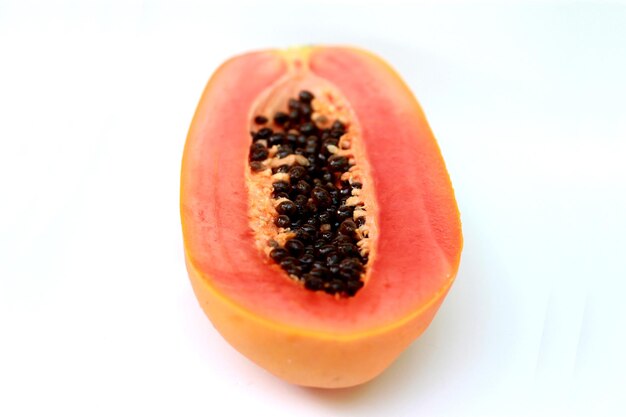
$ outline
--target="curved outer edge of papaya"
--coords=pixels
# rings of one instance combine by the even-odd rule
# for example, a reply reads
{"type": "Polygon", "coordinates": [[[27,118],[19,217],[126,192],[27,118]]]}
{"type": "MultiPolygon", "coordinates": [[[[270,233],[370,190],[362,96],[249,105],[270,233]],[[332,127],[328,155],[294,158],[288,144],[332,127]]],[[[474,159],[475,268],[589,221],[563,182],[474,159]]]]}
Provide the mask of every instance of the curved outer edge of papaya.
{"type": "MultiPolygon", "coordinates": [[[[409,314],[388,324],[365,330],[338,333],[307,329],[267,319],[240,305],[211,285],[212,279],[197,268],[191,258],[187,243],[183,236],[186,264],[194,291],[202,308],[215,327],[238,351],[280,378],[297,385],[325,388],[337,388],[353,386],[367,382],[383,372],[398,355],[428,327],[456,277],[461,257],[462,239],[461,234],[458,253],[453,262],[450,276],[431,299],[409,314]]],[[[261,52],[275,54],[288,61],[292,57],[304,54],[306,59],[314,49],[321,49],[325,46],[293,48],[286,51],[274,50],[261,52]]],[[[386,61],[366,50],[346,46],[342,47],[363,53],[383,64],[389,74],[393,76],[410,91],[400,76],[386,61]]],[[[188,152],[189,141],[186,142],[181,171],[181,213],[183,208],[185,156],[188,152]]],[[[239,57],[235,56],[220,66],[212,78],[239,57]]],[[[417,110],[430,130],[420,106],[416,100],[417,110]]],[[[181,216],[182,229],[186,230],[184,216],[181,216]]],[[[198,108],[193,119],[195,123],[199,113],[198,108]]],[[[203,96],[212,83],[210,79],[203,96]]]]}
{"type": "Polygon", "coordinates": [[[343,388],[358,385],[369,381],[384,371],[429,325],[454,281],[453,276],[442,290],[419,310],[399,321],[384,327],[356,333],[335,334],[309,330],[271,321],[261,317],[233,302],[210,285],[210,280],[195,268],[187,255],[187,267],[193,288],[201,307],[222,336],[241,353],[273,374],[291,383],[318,388],[343,388]]]}

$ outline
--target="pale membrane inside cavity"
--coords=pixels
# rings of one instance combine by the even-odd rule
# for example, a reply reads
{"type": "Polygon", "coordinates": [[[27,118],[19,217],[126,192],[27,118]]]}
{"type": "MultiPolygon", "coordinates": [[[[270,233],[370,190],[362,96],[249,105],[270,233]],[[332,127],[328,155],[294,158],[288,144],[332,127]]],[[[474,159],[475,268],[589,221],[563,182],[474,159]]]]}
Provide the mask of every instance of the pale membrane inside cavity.
{"type": "MultiPolygon", "coordinates": [[[[361,239],[357,244],[361,254],[369,256],[363,280],[367,283],[371,270],[367,266],[372,264],[376,255],[377,216],[373,185],[367,160],[360,133],[360,127],[354,113],[337,88],[327,81],[309,72],[295,76],[289,74],[262,93],[251,109],[249,116],[249,131],[256,131],[262,127],[254,123],[254,117],[261,114],[270,120],[264,126],[276,129],[273,120],[274,114],[279,111],[288,112],[288,102],[290,98],[297,98],[300,91],[305,90],[312,92],[315,97],[312,103],[313,111],[311,121],[321,128],[328,128],[336,119],[347,125],[347,132],[340,139],[334,154],[347,156],[352,166],[340,179],[363,184],[361,189],[353,188],[353,196],[346,201],[347,205],[362,203],[361,207],[356,207],[353,219],[363,216],[367,219],[364,225],[358,228],[357,233],[361,239]]],[[[286,199],[272,199],[273,182],[287,179],[283,174],[272,174],[271,166],[303,164],[306,158],[292,155],[279,160],[276,154],[276,147],[268,148],[270,156],[262,163],[268,168],[259,172],[252,172],[248,165],[245,175],[248,191],[250,225],[254,233],[257,248],[266,255],[268,262],[282,271],[269,257],[272,240],[283,246],[288,239],[294,237],[295,233],[276,226],[274,221],[278,215],[276,206],[286,199]]]]}

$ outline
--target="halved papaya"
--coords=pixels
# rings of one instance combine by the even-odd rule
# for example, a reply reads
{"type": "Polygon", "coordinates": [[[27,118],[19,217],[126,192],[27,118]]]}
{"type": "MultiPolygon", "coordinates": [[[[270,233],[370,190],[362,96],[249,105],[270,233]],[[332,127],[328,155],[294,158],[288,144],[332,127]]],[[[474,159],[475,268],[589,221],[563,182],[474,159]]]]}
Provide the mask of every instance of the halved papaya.
{"type": "Polygon", "coordinates": [[[237,350],[278,377],[297,385],[332,388],[353,386],[373,379],[391,364],[405,348],[427,328],[455,279],[462,248],[461,224],[453,189],[437,144],[417,100],[392,68],[372,53],[347,47],[307,47],[285,50],[268,50],[240,55],[224,63],[211,77],[194,115],[184,150],[181,178],[181,215],[187,266],[192,285],[200,305],[219,332],[237,350]]]}

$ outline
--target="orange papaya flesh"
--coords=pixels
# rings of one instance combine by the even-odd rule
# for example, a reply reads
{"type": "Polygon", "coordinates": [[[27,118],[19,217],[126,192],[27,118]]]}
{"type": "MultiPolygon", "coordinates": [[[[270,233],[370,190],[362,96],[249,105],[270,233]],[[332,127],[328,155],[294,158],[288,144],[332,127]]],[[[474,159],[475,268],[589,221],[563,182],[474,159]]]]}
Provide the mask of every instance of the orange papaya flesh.
{"type": "Polygon", "coordinates": [[[448,291],[458,270],[462,245],[461,225],[453,190],[439,149],[419,105],[405,84],[387,64],[368,52],[344,47],[311,47],[282,51],[262,51],[236,57],[223,64],[211,78],[200,101],[189,132],[184,152],[181,176],[181,214],[187,266],[194,291],[202,307],[217,329],[236,349],[275,375],[295,384],[331,388],[352,386],[368,381],[382,372],[428,326],[448,291]],[[336,91],[348,104],[358,129],[362,152],[359,163],[367,173],[371,209],[368,215],[376,229],[376,238],[371,250],[365,286],[353,297],[340,297],[305,290],[273,263],[259,247],[258,236],[251,226],[250,213],[249,164],[250,126],[259,110],[274,110],[302,87],[316,92],[322,84],[336,91]]]}

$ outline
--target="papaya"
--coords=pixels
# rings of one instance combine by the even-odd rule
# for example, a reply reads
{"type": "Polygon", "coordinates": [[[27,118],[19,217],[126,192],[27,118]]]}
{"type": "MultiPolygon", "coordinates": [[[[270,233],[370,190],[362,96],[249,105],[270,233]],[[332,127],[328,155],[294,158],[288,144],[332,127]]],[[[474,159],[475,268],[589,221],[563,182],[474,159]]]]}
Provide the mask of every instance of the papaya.
{"type": "Polygon", "coordinates": [[[456,277],[462,250],[462,227],[454,192],[440,150],[418,101],[392,67],[370,52],[349,47],[309,46],[282,50],[265,50],[238,55],[221,65],[211,77],[201,97],[189,130],[182,158],[180,207],[186,266],[197,301],[220,334],[238,351],[276,376],[296,385],[337,389],[365,383],[383,372],[430,324],[456,277]]]}

